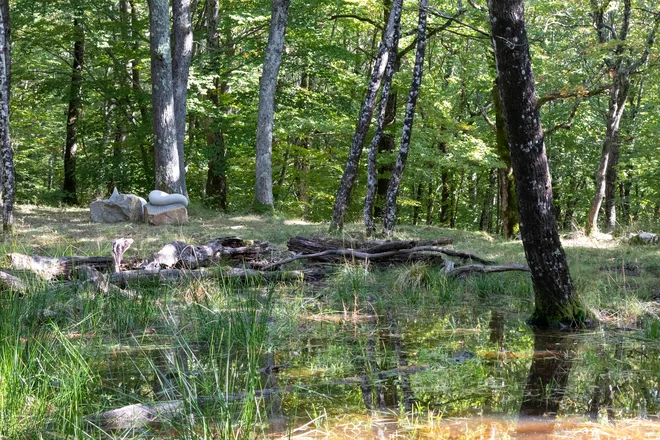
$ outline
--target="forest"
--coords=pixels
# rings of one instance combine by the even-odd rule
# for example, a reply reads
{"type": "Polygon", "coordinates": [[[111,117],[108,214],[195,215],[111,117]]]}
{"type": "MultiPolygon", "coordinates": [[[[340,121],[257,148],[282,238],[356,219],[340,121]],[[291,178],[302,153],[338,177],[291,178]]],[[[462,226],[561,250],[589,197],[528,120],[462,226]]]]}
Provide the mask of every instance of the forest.
{"type": "Polygon", "coordinates": [[[660,45],[660,4],[649,0],[0,0],[0,192],[3,227],[0,255],[0,438],[465,438],[523,438],[529,435],[587,438],[660,438],[660,239],[660,146],[654,133],[660,129],[660,45]],[[99,218],[94,205],[131,196],[137,205],[134,219],[99,218]],[[184,218],[152,220],[174,205],[184,211],[184,218]]]}
{"type": "MultiPolygon", "coordinates": [[[[148,14],[147,1],[75,1],[65,2],[16,1],[11,8],[11,141],[15,156],[17,202],[38,204],[85,203],[108,196],[116,186],[122,193],[146,194],[155,187],[148,14]],[[79,115],[67,125],[67,115],[74,110],[79,115]]],[[[601,222],[613,225],[657,219],[660,203],[656,105],[657,48],[653,45],[657,19],[647,2],[634,2],[626,17],[622,2],[530,2],[526,14],[538,99],[550,165],[556,214],[562,229],[585,228],[599,174],[607,174],[601,222]],[[598,172],[607,144],[616,136],[616,148],[606,169],[598,172]],[[597,29],[595,18],[599,13],[603,28],[597,29]]],[[[397,200],[399,222],[432,224],[510,234],[517,231],[508,156],[495,85],[496,73],[486,6],[460,2],[434,3],[428,8],[427,47],[408,160],[397,200]]],[[[275,96],[275,117],[272,130],[272,205],[277,212],[314,221],[329,221],[382,35],[387,24],[388,2],[306,1],[290,6],[275,96]]],[[[259,87],[271,15],[270,1],[193,1],[190,6],[192,42],[186,104],[184,151],[185,181],[191,200],[231,213],[249,212],[255,198],[256,141],[259,87]]],[[[396,161],[415,59],[417,4],[405,2],[401,19],[401,35],[377,153],[376,214],[385,206],[388,181],[396,161]]],[[[367,152],[356,172],[354,188],[346,212],[346,221],[361,221],[367,187],[367,152]]]]}

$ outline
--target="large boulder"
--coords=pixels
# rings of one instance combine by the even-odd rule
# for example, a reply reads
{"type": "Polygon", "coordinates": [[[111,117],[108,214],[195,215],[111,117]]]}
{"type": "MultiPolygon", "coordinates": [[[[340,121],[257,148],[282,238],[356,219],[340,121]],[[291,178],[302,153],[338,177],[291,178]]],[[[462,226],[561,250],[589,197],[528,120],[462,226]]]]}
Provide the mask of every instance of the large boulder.
{"type": "Polygon", "coordinates": [[[92,222],[103,223],[132,222],[143,222],[143,206],[147,203],[143,198],[130,194],[119,194],[116,188],[110,198],[105,200],[99,200],[95,201],[90,204],[90,213],[92,222]]]}
{"type": "Polygon", "coordinates": [[[180,225],[187,223],[188,221],[187,208],[182,204],[174,204],[162,206],[155,205],[151,203],[147,203],[144,207],[144,221],[152,225],[158,226],[171,224],[180,225]]]}

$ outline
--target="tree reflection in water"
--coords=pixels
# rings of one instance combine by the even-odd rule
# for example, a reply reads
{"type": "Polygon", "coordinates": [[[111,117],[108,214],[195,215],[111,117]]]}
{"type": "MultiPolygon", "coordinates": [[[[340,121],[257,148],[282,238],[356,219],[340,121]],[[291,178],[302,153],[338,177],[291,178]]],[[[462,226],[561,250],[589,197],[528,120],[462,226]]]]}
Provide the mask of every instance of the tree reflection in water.
{"type": "Polygon", "coordinates": [[[534,354],[527,379],[515,438],[528,438],[552,432],[559,408],[565,393],[566,387],[576,351],[576,341],[564,332],[553,332],[534,330],[534,354]]]}

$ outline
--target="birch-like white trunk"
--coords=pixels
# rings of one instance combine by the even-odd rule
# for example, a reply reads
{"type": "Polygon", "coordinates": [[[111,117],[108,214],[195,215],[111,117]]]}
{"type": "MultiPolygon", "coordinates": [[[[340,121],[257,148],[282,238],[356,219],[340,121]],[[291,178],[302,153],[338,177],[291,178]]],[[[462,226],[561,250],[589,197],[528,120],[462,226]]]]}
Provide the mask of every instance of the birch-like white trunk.
{"type": "Polygon", "coordinates": [[[387,65],[382,83],[381,98],[378,111],[376,130],[369,146],[368,159],[368,173],[367,190],[363,212],[364,222],[367,236],[372,235],[376,231],[376,227],[373,217],[373,207],[376,193],[378,177],[377,168],[377,154],[385,123],[393,76],[396,69],[396,63],[397,51],[400,34],[400,22],[402,11],[402,6],[400,2],[397,5],[392,5],[393,8],[397,6],[399,10],[395,11],[394,36],[389,52],[387,65]]]}
{"type": "Polygon", "coordinates": [[[370,81],[362,108],[340,184],[336,196],[330,227],[330,232],[343,229],[344,217],[357,175],[357,171],[365,139],[372,117],[376,102],[376,97],[389,60],[390,50],[393,45],[396,23],[402,7],[402,0],[393,0],[385,34],[380,44],[379,51],[373,67],[370,81]]]}
{"type": "Polygon", "coordinates": [[[186,119],[186,103],[188,82],[193,40],[190,5],[190,0],[173,0],[172,5],[173,33],[173,47],[172,70],[173,83],[174,115],[176,127],[176,134],[177,150],[181,182],[182,194],[187,195],[185,175],[184,146],[186,119]]]}
{"type": "Polygon", "coordinates": [[[7,39],[9,35],[8,26],[9,26],[8,7],[0,7],[0,152],[2,160],[2,170],[3,208],[2,212],[4,233],[11,233],[13,225],[14,179],[14,167],[13,152],[10,141],[9,124],[9,98],[10,84],[9,86],[10,58],[8,53],[9,45],[7,39]]]}
{"type": "Polygon", "coordinates": [[[398,192],[405,168],[408,154],[414,120],[414,115],[422,80],[424,60],[426,45],[426,36],[427,18],[428,0],[420,0],[419,5],[418,36],[414,70],[406,111],[402,133],[400,148],[395,167],[390,180],[386,201],[386,206],[384,216],[384,233],[388,235],[392,234],[394,226],[396,222],[396,205],[398,192]]]}
{"type": "Polygon", "coordinates": [[[256,142],[256,175],[254,208],[259,212],[273,210],[272,157],[272,143],[274,119],[275,95],[278,75],[282,57],[290,0],[272,0],[271,21],[268,41],[265,52],[262,75],[260,81],[260,88],[258,114],[256,142]]]}
{"type": "Polygon", "coordinates": [[[177,143],[172,74],[172,57],[170,45],[170,28],[169,5],[167,0],[149,0],[150,39],[152,89],[153,128],[154,138],[154,161],[155,183],[156,189],[170,193],[176,193],[183,194],[184,190],[182,183],[183,177],[181,173],[177,143]]]}

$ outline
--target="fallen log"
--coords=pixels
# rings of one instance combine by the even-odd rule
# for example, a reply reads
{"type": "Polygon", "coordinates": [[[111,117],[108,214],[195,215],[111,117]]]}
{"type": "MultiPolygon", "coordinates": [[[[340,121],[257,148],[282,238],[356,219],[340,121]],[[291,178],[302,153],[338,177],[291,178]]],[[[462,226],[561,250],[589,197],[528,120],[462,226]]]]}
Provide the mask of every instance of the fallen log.
{"type": "Polygon", "coordinates": [[[15,276],[5,272],[0,271],[0,286],[5,289],[15,292],[20,293],[24,293],[28,290],[26,284],[19,278],[15,276]]]}
{"type": "Polygon", "coordinates": [[[453,250],[435,246],[418,246],[408,249],[402,249],[376,253],[371,253],[349,249],[337,249],[329,250],[313,254],[299,254],[289,258],[268,264],[263,267],[264,271],[273,269],[285,264],[302,259],[307,259],[324,261],[328,261],[327,256],[339,257],[338,261],[353,259],[354,260],[365,260],[376,261],[388,259],[396,256],[398,260],[403,256],[408,256],[407,261],[411,261],[410,256],[419,253],[423,253],[427,254],[431,253],[442,254],[458,257],[465,260],[472,260],[487,264],[492,264],[496,262],[484,259],[471,253],[453,250]]]}
{"type": "Polygon", "coordinates": [[[457,267],[455,267],[447,272],[447,276],[452,277],[463,277],[475,273],[489,273],[513,271],[521,271],[530,272],[529,266],[520,264],[500,265],[488,266],[477,264],[472,265],[468,265],[457,267]]]}
{"type": "Polygon", "coordinates": [[[93,267],[89,266],[80,266],[75,268],[75,273],[80,281],[91,284],[98,293],[109,294],[107,293],[122,295],[131,298],[137,298],[137,293],[133,291],[128,291],[110,283],[108,277],[104,274],[101,273],[93,267]]]}
{"type": "Polygon", "coordinates": [[[408,249],[420,246],[440,246],[452,244],[453,239],[448,237],[432,240],[400,241],[389,241],[346,239],[342,239],[318,237],[306,238],[307,237],[296,236],[288,240],[287,247],[291,252],[306,254],[314,254],[330,250],[345,249],[350,249],[370,253],[379,253],[393,250],[408,249]]]}
{"type": "Polygon", "coordinates": [[[270,245],[266,242],[246,242],[236,237],[220,237],[201,245],[195,246],[179,241],[168,243],[149,260],[142,265],[143,269],[154,271],[163,268],[175,268],[195,269],[199,267],[207,267],[217,262],[223,257],[245,261],[260,258],[270,245]]]}
{"type": "Polygon", "coordinates": [[[90,266],[101,271],[108,271],[114,264],[113,258],[109,257],[99,257],[95,256],[89,257],[79,257],[75,256],[69,257],[59,257],[55,258],[36,256],[31,256],[18,253],[11,253],[7,255],[9,256],[11,269],[28,270],[36,274],[41,278],[45,280],[51,280],[55,278],[70,279],[73,268],[77,266],[90,266]]]}

